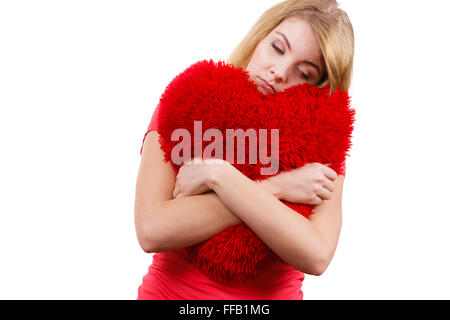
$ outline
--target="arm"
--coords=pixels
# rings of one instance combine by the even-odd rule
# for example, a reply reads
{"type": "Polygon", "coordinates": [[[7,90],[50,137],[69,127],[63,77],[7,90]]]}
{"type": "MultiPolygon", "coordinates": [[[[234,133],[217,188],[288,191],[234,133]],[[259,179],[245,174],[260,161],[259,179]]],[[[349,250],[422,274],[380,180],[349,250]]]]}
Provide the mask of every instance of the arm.
{"type": "MultiPolygon", "coordinates": [[[[144,143],[136,187],[134,217],[135,215],[135,226],[138,240],[141,247],[146,253],[175,250],[199,243],[210,238],[231,226],[240,224],[241,220],[227,208],[214,192],[176,199],[172,198],[176,176],[170,163],[163,163],[163,155],[158,140],[158,135],[157,131],[151,131],[147,136],[144,143]]],[[[266,180],[258,184],[269,193],[273,188],[266,180]]]]}
{"type": "Polygon", "coordinates": [[[311,220],[307,219],[282,203],[274,196],[262,188],[256,188],[254,182],[231,166],[224,166],[222,170],[217,171],[208,182],[209,187],[215,191],[224,204],[242,220],[268,246],[283,260],[297,269],[310,274],[319,275],[324,272],[331,260],[337,245],[341,223],[341,201],[344,176],[339,176],[334,182],[335,190],[331,199],[325,201],[315,209],[315,214],[311,216],[311,220]]]}

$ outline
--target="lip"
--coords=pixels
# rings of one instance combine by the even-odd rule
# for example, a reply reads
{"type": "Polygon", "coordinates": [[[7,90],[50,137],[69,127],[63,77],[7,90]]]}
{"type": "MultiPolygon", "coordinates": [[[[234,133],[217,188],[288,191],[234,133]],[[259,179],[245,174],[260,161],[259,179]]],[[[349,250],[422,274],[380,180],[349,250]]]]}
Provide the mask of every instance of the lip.
{"type": "Polygon", "coordinates": [[[257,79],[258,77],[261,86],[270,92],[275,93],[276,93],[276,91],[273,86],[269,84],[266,80],[263,79],[258,76],[257,79]]]}

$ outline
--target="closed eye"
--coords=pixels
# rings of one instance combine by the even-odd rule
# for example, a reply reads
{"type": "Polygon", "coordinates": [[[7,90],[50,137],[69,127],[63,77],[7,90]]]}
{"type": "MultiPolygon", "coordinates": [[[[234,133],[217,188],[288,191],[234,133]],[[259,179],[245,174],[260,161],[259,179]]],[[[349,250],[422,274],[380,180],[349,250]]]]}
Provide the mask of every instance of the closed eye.
{"type": "Polygon", "coordinates": [[[303,72],[300,70],[298,70],[302,77],[307,81],[309,81],[309,79],[310,79],[308,75],[307,75],[303,72]]]}
{"type": "Polygon", "coordinates": [[[274,44],[276,43],[272,43],[272,46],[275,50],[276,51],[281,54],[285,54],[284,53],[279,47],[274,44]]]}

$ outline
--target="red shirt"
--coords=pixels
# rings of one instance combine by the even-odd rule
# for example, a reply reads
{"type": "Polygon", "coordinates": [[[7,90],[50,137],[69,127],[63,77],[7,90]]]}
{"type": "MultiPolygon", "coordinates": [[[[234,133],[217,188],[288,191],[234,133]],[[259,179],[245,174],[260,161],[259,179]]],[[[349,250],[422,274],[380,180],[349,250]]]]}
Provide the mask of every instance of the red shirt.
{"type": "MultiPolygon", "coordinates": [[[[302,283],[305,277],[304,273],[279,260],[270,261],[260,270],[255,278],[238,285],[226,286],[211,280],[197,269],[192,263],[173,252],[158,252],[153,255],[153,260],[138,289],[138,300],[303,300],[302,283]]],[[[143,141],[148,133],[153,130],[157,131],[158,106],[154,112],[143,141]]],[[[140,152],[142,155],[142,146],[140,152]]]]}
{"type": "Polygon", "coordinates": [[[304,278],[304,274],[284,262],[272,261],[259,271],[255,279],[248,280],[239,285],[226,286],[211,280],[197,269],[193,264],[171,251],[154,253],[152,264],[148,267],[148,272],[143,278],[142,284],[138,287],[138,300],[303,300],[303,293],[301,289],[304,278]]]}

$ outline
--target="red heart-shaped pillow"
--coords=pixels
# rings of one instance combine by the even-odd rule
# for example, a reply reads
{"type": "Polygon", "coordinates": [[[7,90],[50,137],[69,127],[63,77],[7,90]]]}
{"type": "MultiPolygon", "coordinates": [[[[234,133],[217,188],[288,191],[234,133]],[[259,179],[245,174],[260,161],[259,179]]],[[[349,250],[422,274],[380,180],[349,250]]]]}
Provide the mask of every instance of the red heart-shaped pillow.
{"type": "MultiPolygon", "coordinates": [[[[205,60],[192,65],[173,79],[161,96],[158,123],[161,148],[164,153],[164,161],[171,162],[176,174],[181,165],[175,164],[171,158],[172,150],[180,141],[172,141],[172,133],[179,128],[188,130],[193,138],[191,145],[191,154],[194,158],[194,144],[199,143],[202,151],[211,143],[202,136],[195,136],[194,121],[201,121],[202,134],[208,129],[219,129],[223,135],[223,159],[227,159],[226,130],[242,129],[246,133],[250,128],[260,133],[259,129],[267,129],[266,143],[262,143],[258,135],[258,148],[272,160],[270,164],[259,161],[255,164],[249,163],[250,141],[245,144],[245,163],[231,162],[238,170],[253,180],[262,180],[271,176],[262,174],[262,170],[278,162],[279,172],[291,170],[312,162],[331,163],[330,167],[338,173],[342,175],[342,165],[351,146],[351,135],[353,128],[355,110],[350,107],[350,100],[346,91],[337,90],[330,96],[330,87],[320,88],[307,84],[301,84],[277,93],[266,95],[259,91],[257,85],[250,80],[249,74],[242,69],[221,61],[205,60]],[[278,130],[278,147],[271,141],[273,129],[278,130]]],[[[223,283],[246,280],[254,277],[262,261],[269,257],[277,258],[270,249],[244,224],[229,228],[208,240],[191,247],[178,251],[188,257],[204,273],[214,280],[223,283]]],[[[312,206],[281,201],[307,218],[312,212],[312,206]]],[[[234,156],[240,150],[235,145],[234,156]]]]}

